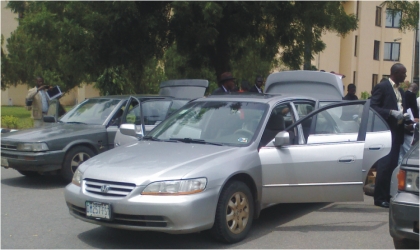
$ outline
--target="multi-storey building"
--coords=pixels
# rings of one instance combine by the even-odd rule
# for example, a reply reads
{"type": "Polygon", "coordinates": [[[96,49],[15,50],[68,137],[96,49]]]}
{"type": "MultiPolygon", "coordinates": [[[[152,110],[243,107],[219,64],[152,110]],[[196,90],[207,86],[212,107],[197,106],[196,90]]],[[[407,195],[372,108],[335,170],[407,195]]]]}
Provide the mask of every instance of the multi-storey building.
{"type": "Polygon", "coordinates": [[[345,86],[353,82],[357,87],[357,94],[360,98],[362,92],[367,92],[370,94],[372,89],[382,78],[390,76],[390,68],[395,63],[401,63],[405,65],[407,69],[407,76],[406,81],[418,83],[418,32],[410,31],[401,32],[399,28],[401,16],[401,12],[397,11],[393,16],[393,11],[381,5],[383,1],[347,1],[343,3],[346,13],[350,14],[352,13],[356,14],[359,20],[358,29],[347,34],[344,38],[334,33],[327,33],[321,38],[326,44],[326,49],[314,57],[312,64],[317,68],[328,72],[333,71],[347,76],[342,80],[345,86]]]}

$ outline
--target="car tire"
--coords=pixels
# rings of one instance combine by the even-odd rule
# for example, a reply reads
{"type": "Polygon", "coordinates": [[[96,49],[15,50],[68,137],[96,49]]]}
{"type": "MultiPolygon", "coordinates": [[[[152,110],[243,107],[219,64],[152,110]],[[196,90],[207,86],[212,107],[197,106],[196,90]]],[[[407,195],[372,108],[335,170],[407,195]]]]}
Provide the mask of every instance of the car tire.
{"type": "Polygon", "coordinates": [[[393,238],[394,245],[395,249],[419,249],[419,241],[417,241],[409,239],[397,239],[393,238]]]}
{"type": "Polygon", "coordinates": [[[85,161],[94,156],[95,154],[92,150],[87,147],[83,146],[79,146],[72,148],[67,152],[65,157],[64,160],[61,171],[61,175],[64,179],[67,182],[71,182],[74,173],[80,164],[85,161]]]}
{"type": "Polygon", "coordinates": [[[34,177],[39,176],[41,175],[37,172],[35,171],[24,171],[18,170],[19,173],[27,177],[34,177]]]}
{"type": "Polygon", "coordinates": [[[254,215],[254,208],[253,197],[249,188],[243,182],[237,181],[231,181],[233,182],[228,182],[222,191],[217,205],[214,225],[210,231],[212,235],[216,240],[228,243],[234,243],[243,240],[249,232],[251,227],[254,215]]]}
{"type": "Polygon", "coordinates": [[[373,183],[369,183],[371,184],[366,184],[363,188],[363,190],[365,194],[366,195],[370,196],[374,196],[374,194],[375,184],[373,183]]]}

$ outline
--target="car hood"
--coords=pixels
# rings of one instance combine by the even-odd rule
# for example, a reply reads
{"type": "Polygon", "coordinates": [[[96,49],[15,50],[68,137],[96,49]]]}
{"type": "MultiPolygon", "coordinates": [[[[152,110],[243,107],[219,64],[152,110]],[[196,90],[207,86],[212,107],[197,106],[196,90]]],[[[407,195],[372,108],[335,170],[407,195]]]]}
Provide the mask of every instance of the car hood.
{"type": "Polygon", "coordinates": [[[85,134],[89,134],[100,129],[104,129],[104,125],[95,125],[77,124],[55,123],[46,125],[40,128],[33,128],[22,130],[16,131],[12,133],[6,133],[1,135],[2,142],[11,142],[15,141],[22,142],[35,142],[53,140],[62,138],[66,137],[66,138],[85,134]]]}
{"type": "Polygon", "coordinates": [[[217,162],[223,161],[223,156],[229,158],[235,150],[239,150],[239,148],[223,146],[218,146],[176,142],[164,142],[140,141],[130,145],[118,147],[90,159],[80,166],[80,170],[84,172],[83,179],[88,178],[109,181],[132,183],[139,185],[146,185],[151,182],[161,180],[168,180],[181,179],[191,171],[195,170],[199,167],[205,168],[217,162]]]}

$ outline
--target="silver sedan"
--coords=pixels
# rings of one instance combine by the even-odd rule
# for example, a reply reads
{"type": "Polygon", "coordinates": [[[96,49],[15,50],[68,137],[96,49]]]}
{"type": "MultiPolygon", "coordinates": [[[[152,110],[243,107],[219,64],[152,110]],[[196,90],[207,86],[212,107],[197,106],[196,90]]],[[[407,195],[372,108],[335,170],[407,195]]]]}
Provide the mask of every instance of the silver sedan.
{"type": "Polygon", "coordinates": [[[171,233],[187,233],[208,230],[216,239],[230,243],[242,241],[249,231],[253,220],[258,217],[262,209],[278,203],[330,202],[341,201],[363,201],[363,186],[367,171],[363,157],[370,149],[370,161],[374,162],[389,153],[391,141],[390,131],[379,116],[369,108],[369,101],[339,102],[316,109],[319,102],[311,98],[292,95],[244,95],[212,96],[196,100],[186,105],[160,124],[140,141],[119,147],[90,159],[78,168],[71,183],[65,188],[65,198],[70,212],[74,217],[90,223],[124,229],[157,231],[171,233]],[[376,148],[365,142],[369,134],[378,134],[384,138],[376,148]]]}

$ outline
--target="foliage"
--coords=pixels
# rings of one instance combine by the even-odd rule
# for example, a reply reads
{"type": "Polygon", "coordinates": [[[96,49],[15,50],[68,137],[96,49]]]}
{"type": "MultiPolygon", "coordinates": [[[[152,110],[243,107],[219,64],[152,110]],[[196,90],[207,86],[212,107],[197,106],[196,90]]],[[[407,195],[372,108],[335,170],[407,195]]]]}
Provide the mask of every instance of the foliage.
{"type": "MultiPolygon", "coordinates": [[[[75,1],[61,2],[43,2],[31,1],[20,3],[11,1],[7,5],[15,12],[24,11],[24,18],[20,19],[20,24],[8,40],[8,46],[10,67],[5,71],[6,79],[5,86],[24,82],[33,85],[35,75],[43,75],[46,84],[59,85],[65,92],[84,82],[95,82],[99,76],[109,80],[106,76],[114,74],[113,82],[118,82],[121,76],[126,78],[120,85],[130,82],[140,86],[145,66],[151,58],[162,56],[164,48],[168,45],[167,38],[168,16],[170,11],[168,2],[98,2],[94,1],[86,2],[75,1]]],[[[135,90],[143,88],[135,86],[135,90]]],[[[102,79],[102,83],[107,81],[102,79]]]]}
{"type": "Polygon", "coordinates": [[[13,116],[2,116],[1,122],[5,129],[6,128],[10,128],[17,129],[18,127],[19,119],[13,116]]]}
{"type": "Polygon", "coordinates": [[[366,91],[363,91],[361,94],[361,99],[364,100],[368,99],[371,95],[366,91]]]}
{"type": "Polygon", "coordinates": [[[342,3],[338,1],[315,1],[311,2],[303,1],[295,1],[292,10],[293,19],[289,33],[288,31],[289,41],[283,42],[284,50],[282,54],[283,60],[287,66],[293,69],[299,69],[303,61],[305,70],[311,70],[311,65],[310,63],[313,58],[313,54],[319,53],[325,49],[325,44],[321,39],[322,34],[327,31],[334,32],[339,34],[344,37],[350,31],[357,29],[357,17],[353,14],[346,14],[342,3]]]}
{"type": "Polygon", "coordinates": [[[418,0],[414,1],[400,0],[396,0],[392,1],[384,1],[381,5],[381,6],[385,6],[390,9],[398,10],[402,10],[402,14],[400,23],[400,27],[399,29],[403,31],[408,30],[412,30],[414,31],[418,29],[419,19],[419,2],[418,0]]]}

